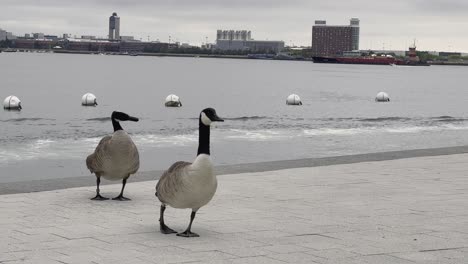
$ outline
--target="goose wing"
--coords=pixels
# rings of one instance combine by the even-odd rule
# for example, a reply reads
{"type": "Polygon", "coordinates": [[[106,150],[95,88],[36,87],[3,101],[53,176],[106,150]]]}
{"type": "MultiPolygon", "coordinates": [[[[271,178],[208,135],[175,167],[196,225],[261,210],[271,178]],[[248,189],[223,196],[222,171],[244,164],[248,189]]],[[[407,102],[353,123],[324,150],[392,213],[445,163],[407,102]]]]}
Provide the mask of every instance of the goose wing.
{"type": "Polygon", "coordinates": [[[129,170],[129,174],[134,174],[138,171],[140,163],[139,158],[139,154],[138,150],[136,146],[132,140],[132,147],[129,152],[130,153],[130,157],[131,165],[129,170]]]}
{"type": "Polygon", "coordinates": [[[178,161],[173,164],[170,168],[163,173],[158,182],[156,186],[156,195],[161,202],[166,203],[172,200],[173,198],[182,187],[183,189],[183,176],[186,174],[189,167],[192,163],[183,161],[178,161]]]}
{"type": "Polygon", "coordinates": [[[102,158],[105,154],[107,152],[108,146],[112,137],[112,136],[109,135],[102,138],[95,150],[92,154],[87,157],[86,162],[87,167],[91,172],[92,173],[98,173],[102,172],[102,158]]]}

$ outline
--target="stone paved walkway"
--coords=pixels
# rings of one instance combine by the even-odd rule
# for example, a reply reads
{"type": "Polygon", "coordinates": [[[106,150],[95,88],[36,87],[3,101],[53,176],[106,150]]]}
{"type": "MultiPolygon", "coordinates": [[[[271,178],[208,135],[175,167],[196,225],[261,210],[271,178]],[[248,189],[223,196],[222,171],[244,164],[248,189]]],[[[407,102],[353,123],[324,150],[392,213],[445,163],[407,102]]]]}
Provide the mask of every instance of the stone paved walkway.
{"type": "MultiPolygon", "coordinates": [[[[468,154],[372,162],[219,176],[219,188],[214,200],[197,214],[192,230],[200,234],[201,238],[185,238],[158,233],[159,204],[154,196],[155,182],[128,183],[126,193],[133,200],[128,202],[106,201],[101,202],[88,200],[94,195],[94,187],[88,187],[36,193],[6,195],[0,196],[0,263],[202,263],[321,263],[325,264],[380,263],[468,264],[468,154]]],[[[167,208],[166,223],[180,232],[188,225],[190,211],[167,208]]],[[[109,197],[116,196],[120,190],[120,184],[102,186],[102,194],[109,197]]]]}

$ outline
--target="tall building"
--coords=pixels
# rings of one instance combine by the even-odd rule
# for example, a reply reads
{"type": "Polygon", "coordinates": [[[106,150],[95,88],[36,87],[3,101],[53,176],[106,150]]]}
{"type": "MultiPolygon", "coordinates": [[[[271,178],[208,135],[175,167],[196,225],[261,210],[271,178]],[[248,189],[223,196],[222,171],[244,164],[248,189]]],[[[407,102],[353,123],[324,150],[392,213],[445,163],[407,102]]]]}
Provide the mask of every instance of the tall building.
{"type": "Polygon", "coordinates": [[[5,41],[7,38],[7,31],[0,29],[0,41],[5,41]]]}
{"type": "Polygon", "coordinates": [[[284,49],[284,41],[253,40],[251,36],[251,31],[243,30],[218,30],[216,40],[216,49],[223,50],[244,50],[254,52],[266,52],[264,53],[273,52],[278,53],[284,49]]]}
{"type": "Polygon", "coordinates": [[[350,25],[352,29],[352,50],[359,50],[359,43],[360,25],[360,20],[357,18],[351,18],[350,23],[350,25]]]}
{"type": "Polygon", "coordinates": [[[120,17],[118,17],[116,12],[115,11],[109,19],[109,39],[112,40],[120,40],[120,17]]]}
{"type": "Polygon", "coordinates": [[[316,20],[315,24],[312,28],[312,54],[315,56],[332,56],[340,54],[346,51],[357,50],[359,49],[359,19],[353,17],[350,21],[350,25],[332,26],[327,25],[325,20],[316,20]]]}

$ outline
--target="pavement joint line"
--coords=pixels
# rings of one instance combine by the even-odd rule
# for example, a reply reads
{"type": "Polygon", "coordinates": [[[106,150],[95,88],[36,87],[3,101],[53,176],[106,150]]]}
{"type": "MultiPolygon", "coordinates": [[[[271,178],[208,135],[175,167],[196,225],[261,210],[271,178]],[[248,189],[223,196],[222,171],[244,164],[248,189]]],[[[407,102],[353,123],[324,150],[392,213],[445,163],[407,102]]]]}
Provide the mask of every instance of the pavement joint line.
{"type": "Polygon", "coordinates": [[[468,247],[456,247],[454,248],[447,248],[431,249],[423,250],[419,250],[419,252],[430,252],[445,251],[453,250],[464,249],[468,247]]]}

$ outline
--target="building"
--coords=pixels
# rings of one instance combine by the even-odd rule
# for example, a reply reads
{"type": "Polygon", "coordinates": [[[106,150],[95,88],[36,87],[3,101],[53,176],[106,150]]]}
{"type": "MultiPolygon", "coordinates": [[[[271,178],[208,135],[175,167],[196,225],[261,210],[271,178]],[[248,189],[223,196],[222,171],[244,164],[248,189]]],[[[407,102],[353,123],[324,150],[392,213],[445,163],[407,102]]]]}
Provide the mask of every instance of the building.
{"type": "Polygon", "coordinates": [[[123,41],[133,41],[135,40],[134,37],[135,36],[120,36],[120,40],[123,41]]]}
{"type": "Polygon", "coordinates": [[[115,11],[109,19],[109,40],[120,40],[120,17],[118,17],[116,12],[115,11]]]}
{"type": "Polygon", "coordinates": [[[44,39],[57,40],[60,38],[56,35],[44,35],[44,39]]]}
{"type": "Polygon", "coordinates": [[[45,34],[43,33],[33,33],[33,38],[36,39],[43,39],[45,38],[45,34]]]}
{"type": "Polygon", "coordinates": [[[243,30],[236,30],[238,31],[230,30],[218,30],[217,33],[217,40],[245,40],[243,41],[251,40],[251,31],[243,30]]]}
{"type": "Polygon", "coordinates": [[[356,18],[352,18],[350,21],[350,25],[332,26],[327,25],[325,20],[316,20],[315,24],[312,28],[312,56],[332,56],[342,54],[347,51],[359,50],[359,38],[360,30],[359,25],[360,21],[356,18]]]}
{"type": "Polygon", "coordinates": [[[92,40],[96,39],[96,36],[88,35],[83,35],[82,34],[81,39],[87,39],[92,40]]]}
{"type": "Polygon", "coordinates": [[[5,41],[7,38],[7,32],[4,30],[0,29],[0,41],[5,41]]]}
{"type": "Polygon", "coordinates": [[[11,40],[12,40],[16,39],[16,35],[15,37],[11,32],[8,32],[5,30],[0,29],[0,41],[11,40]]]}
{"type": "Polygon", "coordinates": [[[350,25],[352,29],[352,50],[359,50],[359,44],[360,26],[360,20],[357,18],[351,18],[350,23],[350,25]]]}
{"type": "Polygon", "coordinates": [[[283,41],[254,40],[251,36],[251,31],[243,30],[218,30],[217,32],[216,45],[216,49],[221,50],[241,50],[253,52],[277,53],[283,50],[285,45],[283,41]]]}

